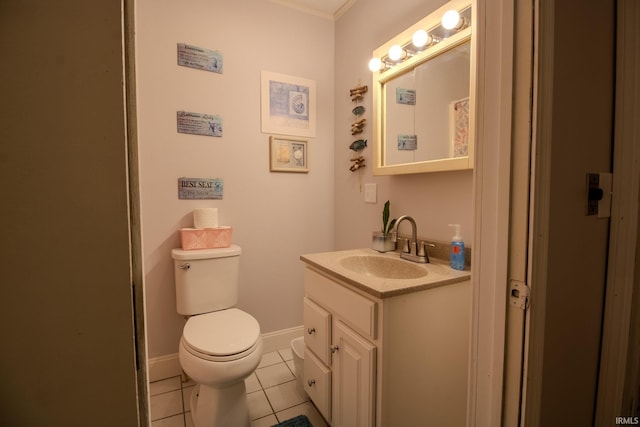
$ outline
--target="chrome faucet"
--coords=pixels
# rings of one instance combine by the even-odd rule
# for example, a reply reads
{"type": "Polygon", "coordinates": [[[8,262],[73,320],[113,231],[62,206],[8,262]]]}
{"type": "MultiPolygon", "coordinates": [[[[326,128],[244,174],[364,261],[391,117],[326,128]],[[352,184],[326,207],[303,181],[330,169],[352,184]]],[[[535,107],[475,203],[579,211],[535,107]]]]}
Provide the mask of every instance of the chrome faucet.
{"type": "Polygon", "coordinates": [[[417,235],[417,226],[415,221],[411,216],[403,215],[397,219],[394,229],[395,229],[394,237],[397,241],[397,237],[400,223],[405,220],[409,221],[412,227],[412,237],[406,241],[401,253],[400,257],[413,262],[422,263],[429,263],[429,258],[427,253],[426,246],[435,246],[429,243],[421,242],[418,246],[417,235]]]}

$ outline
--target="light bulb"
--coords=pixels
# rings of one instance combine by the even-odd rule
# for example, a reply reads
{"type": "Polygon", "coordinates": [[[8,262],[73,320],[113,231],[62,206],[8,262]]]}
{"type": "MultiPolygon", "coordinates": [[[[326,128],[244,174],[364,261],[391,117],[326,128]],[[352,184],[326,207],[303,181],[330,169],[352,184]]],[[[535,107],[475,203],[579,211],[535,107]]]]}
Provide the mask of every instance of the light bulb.
{"type": "Polygon", "coordinates": [[[448,30],[454,29],[458,28],[460,21],[460,16],[458,12],[454,10],[449,10],[443,15],[441,23],[442,23],[442,27],[448,30]]]}
{"type": "Polygon", "coordinates": [[[403,59],[406,54],[406,53],[402,47],[398,45],[394,45],[390,47],[388,54],[389,58],[393,61],[397,61],[401,59],[403,59]]]}
{"type": "Polygon", "coordinates": [[[418,30],[413,34],[412,41],[413,45],[418,48],[424,47],[424,46],[428,44],[430,37],[426,31],[421,29],[422,30],[418,30]]]}
{"type": "Polygon", "coordinates": [[[382,61],[378,58],[372,58],[369,62],[369,69],[373,72],[377,72],[381,70],[382,68],[382,61]]]}

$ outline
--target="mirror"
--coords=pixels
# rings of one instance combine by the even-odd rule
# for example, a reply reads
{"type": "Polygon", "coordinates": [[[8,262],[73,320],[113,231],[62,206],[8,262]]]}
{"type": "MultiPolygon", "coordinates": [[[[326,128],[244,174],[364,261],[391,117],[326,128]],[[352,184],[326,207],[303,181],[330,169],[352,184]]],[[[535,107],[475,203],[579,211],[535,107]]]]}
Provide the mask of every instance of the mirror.
{"type": "Polygon", "coordinates": [[[474,21],[472,3],[466,0],[449,2],[374,51],[374,58],[370,64],[373,69],[374,107],[374,175],[404,174],[469,169],[473,168],[475,81],[475,50],[472,37],[474,21]],[[459,20],[453,28],[444,28],[448,25],[440,20],[450,9],[458,12],[459,20]],[[414,35],[421,30],[423,41],[426,33],[427,42],[424,47],[416,47],[414,35]]]}

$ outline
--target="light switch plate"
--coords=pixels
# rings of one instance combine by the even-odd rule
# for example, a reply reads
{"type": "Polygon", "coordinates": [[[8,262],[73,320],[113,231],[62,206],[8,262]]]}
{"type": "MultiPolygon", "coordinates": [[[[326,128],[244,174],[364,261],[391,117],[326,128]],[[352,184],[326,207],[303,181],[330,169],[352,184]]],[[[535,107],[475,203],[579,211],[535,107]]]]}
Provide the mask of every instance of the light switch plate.
{"type": "Polygon", "coordinates": [[[370,184],[365,184],[364,201],[367,203],[376,203],[377,201],[377,184],[373,183],[368,183],[370,184]]]}

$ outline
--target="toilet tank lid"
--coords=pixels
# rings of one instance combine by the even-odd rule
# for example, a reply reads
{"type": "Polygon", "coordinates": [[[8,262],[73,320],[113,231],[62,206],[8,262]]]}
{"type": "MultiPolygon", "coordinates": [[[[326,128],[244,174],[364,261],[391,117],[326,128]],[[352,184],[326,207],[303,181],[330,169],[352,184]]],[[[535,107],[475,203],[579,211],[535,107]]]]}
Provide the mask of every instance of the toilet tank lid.
{"type": "Polygon", "coordinates": [[[180,260],[190,260],[207,259],[229,257],[241,255],[241,247],[232,244],[231,246],[226,248],[204,249],[194,250],[172,249],[171,253],[173,259],[180,260]]]}

